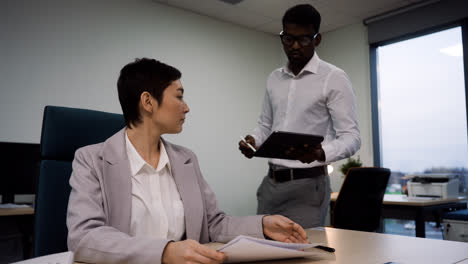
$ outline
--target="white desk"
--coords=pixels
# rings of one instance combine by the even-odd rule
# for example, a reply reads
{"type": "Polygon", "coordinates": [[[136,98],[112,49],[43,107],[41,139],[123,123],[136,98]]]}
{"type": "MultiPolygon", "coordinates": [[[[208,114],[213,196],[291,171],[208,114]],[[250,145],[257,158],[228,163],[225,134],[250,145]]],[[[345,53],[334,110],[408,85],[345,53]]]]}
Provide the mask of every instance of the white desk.
{"type": "MultiPolygon", "coordinates": [[[[325,257],[321,259],[302,258],[272,261],[256,262],[249,262],[260,264],[358,264],[384,264],[390,262],[396,262],[393,264],[468,264],[468,243],[420,238],[376,233],[329,228],[324,228],[320,230],[316,229],[310,229],[306,230],[310,243],[323,243],[337,250],[333,253],[326,253],[325,257]]],[[[206,245],[213,248],[220,247],[221,243],[211,243],[206,245]]]]}
{"type": "MultiPolygon", "coordinates": [[[[333,253],[327,253],[327,259],[310,259],[304,258],[262,262],[257,262],[263,264],[267,263],[282,264],[383,264],[389,262],[395,262],[399,264],[451,264],[460,261],[464,264],[468,263],[468,243],[420,238],[385,234],[364,232],[329,228],[323,230],[309,229],[307,231],[310,243],[324,243],[337,250],[333,253]],[[465,262],[461,261],[466,258],[465,262]]],[[[221,243],[214,243],[209,245],[216,248],[221,243]]]]}

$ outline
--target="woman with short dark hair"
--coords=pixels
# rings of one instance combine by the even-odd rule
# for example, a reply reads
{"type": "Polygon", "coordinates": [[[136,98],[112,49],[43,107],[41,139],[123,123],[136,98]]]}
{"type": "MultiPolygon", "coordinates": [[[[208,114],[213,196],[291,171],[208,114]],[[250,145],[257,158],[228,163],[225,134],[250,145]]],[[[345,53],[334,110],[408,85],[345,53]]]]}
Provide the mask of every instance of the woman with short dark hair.
{"type": "Polygon", "coordinates": [[[214,241],[226,242],[239,235],[248,235],[262,238],[266,237],[285,242],[306,242],[306,232],[298,225],[287,218],[278,215],[237,217],[227,215],[218,209],[215,195],[202,176],[195,154],[187,148],[172,144],[162,138],[163,134],[178,133],[182,131],[182,127],[189,109],[183,97],[184,91],[180,80],[181,74],[177,69],[153,59],[143,58],[126,65],[121,71],[117,86],[120,101],[127,126],[102,143],[88,146],[77,150],[73,164],[73,172],[69,182],[72,188],[69,200],[67,219],[69,249],[74,252],[76,261],[91,263],[220,263],[224,261],[225,255],[200,244],[214,241]]]}

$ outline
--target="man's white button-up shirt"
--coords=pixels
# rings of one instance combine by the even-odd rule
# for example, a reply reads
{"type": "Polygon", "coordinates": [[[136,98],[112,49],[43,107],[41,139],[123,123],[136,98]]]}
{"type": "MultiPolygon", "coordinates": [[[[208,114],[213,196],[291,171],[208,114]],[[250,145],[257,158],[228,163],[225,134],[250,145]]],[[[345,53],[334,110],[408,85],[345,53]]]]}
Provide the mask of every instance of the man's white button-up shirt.
{"type": "MultiPolygon", "coordinates": [[[[257,146],[261,145],[273,131],[285,131],[319,135],[324,136],[322,147],[325,153],[326,159],[325,163],[333,162],[353,155],[360,147],[361,143],[356,111],[356,101],[350,80],[344,71],[331,64],[321,60],[316,53],[298,75],[295,75],[285,66],[272,72],[267,81],[267,86],[261,114],[258,120],[258,124],[251,134],[255,139],[257,146]]],[[[313,167],[324,164],[316,161],[309,164],[305,164],[299,161],[275,159],[271,159],[269,163],[291,168],[313,167]]]]}

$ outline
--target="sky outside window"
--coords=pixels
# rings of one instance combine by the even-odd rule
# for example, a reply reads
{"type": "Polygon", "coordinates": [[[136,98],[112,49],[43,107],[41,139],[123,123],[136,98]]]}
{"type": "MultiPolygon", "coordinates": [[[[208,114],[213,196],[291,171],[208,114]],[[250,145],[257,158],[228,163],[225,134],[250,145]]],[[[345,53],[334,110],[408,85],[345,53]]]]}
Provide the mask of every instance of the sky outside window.
{"type": "Polygon", "coordinates": [[[436,167],[461,167],[468,168],[468,152],[465,92],[461,27],[454,28],[377,48],[378,60],[380,140],[383,166],[390,168],[393,172],[416,173],[436,167]]]}

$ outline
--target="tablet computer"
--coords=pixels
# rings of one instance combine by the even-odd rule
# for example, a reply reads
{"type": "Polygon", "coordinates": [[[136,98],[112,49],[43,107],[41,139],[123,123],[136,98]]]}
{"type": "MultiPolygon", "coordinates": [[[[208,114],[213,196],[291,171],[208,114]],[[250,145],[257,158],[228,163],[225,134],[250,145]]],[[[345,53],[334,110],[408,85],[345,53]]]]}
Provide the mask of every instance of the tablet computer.
{"type": "Polygon", "coordinates": [[[324,140],[324,137],[322,136],[292,132],[278,131],[274,131],[257,150],[254,154],[255,157],[260,157],[280,159],[297,160],[297,157],[293,157],[290,155],[288,153],[291,148],[299,149],[303,148],[305,144],[312,146],[319,144],[324,140]]]}

